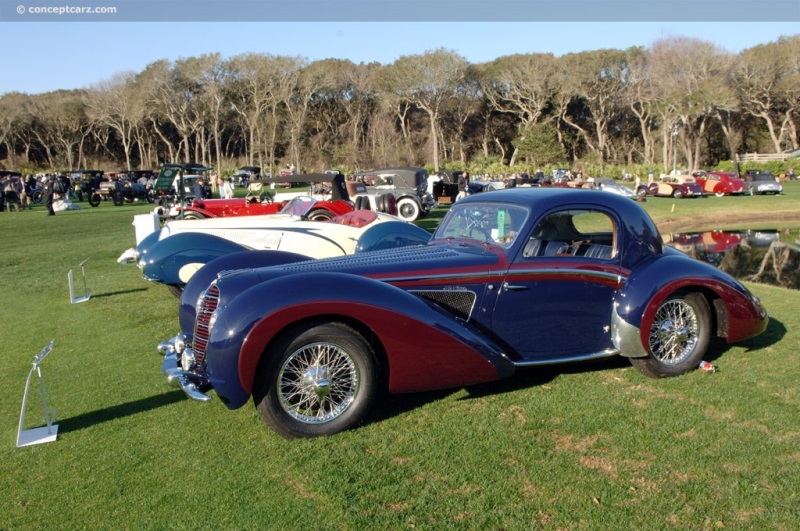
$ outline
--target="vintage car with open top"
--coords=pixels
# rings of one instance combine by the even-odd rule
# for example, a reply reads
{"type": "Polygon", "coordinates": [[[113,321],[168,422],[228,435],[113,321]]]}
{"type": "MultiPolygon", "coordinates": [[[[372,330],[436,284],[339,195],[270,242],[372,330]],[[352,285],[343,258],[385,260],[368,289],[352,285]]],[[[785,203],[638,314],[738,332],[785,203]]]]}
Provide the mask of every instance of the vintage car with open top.
{"type": "Polygon", "coordinates": [[[236,263],[243,267],[253,267],[283,263],[286,255],[303,258],[324,258],[400,246],[425,243],[430,239],[430,233],[393,215],[364,209],[351,210],[328,221],[311,221],[308,214],[317,210],[318,201],[302,194],[288,202],[280,213],[274,215],[175,220],[168,222],[160,229],[144,237],[135,248],[127,249],[118,259],[118,263],[135,263],[141,270],[145,280],[165,284],[176,297],[180,297],[185,284],[198,270],[217,258],[236,255],[224,263],[236,263]]]}
{"type": "MultiPolygon", "coordinates": [[[[310,196],[317,200],[313,210],[307,214],[307,218],[312,221],[328,220],[354,210],[354,203],[362,196],[366,199],[370,198],[366,191],[361,194],[351,194],[346,185],[344,175],[337,173],[322,173],[320,174],[298,174],[293,176],[293,182],[310,186],[310,190],[302,192],[275,193],[269,192],[269,185],[280,183],[282,178],[271,178],[267,177],[248,181],[248,195],[243,197],[212,199],[195,198],[190,205],[183,206],[177,205],[170,209],[166,217],[172,218],[195,219],[242,216],[271,215],[279,213],[292,198],[299,196],[310,196]]],[[[391,191],[371,197],[370,209],[397,215],[396,204],[391,191]]]]}
{"type": "Polygon", "coordinates": [[[649,377],[676,376],[698,367],[714,335],[732,344],[763,332],[769,319],[759,300],[731,276],[665,245],[654,223],[636,201],[595,190],[517,188],[469,196],[453,205],[427,244],[260,268],[221,269],[214,279],[196,277],[187,284],[180,306],[181,334],[160,344],[166,378],[196,400],[210,400],[212,389],[229,409],[242,407],[251,397],[264,421],[285,438],[329,435],[359,424],[382,390],[401,393],[465,386],[511,377],[517,370],[542,365],[591,360],[620,355],[649,377]]]}

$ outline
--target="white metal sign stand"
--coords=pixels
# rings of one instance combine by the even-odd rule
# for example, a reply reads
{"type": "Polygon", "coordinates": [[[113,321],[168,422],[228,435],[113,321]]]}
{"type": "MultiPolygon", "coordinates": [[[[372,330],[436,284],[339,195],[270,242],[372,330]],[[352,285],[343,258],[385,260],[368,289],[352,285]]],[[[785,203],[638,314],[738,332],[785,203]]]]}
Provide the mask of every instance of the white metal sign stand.
{"type": "Polygon", "coordinates": [[[17,447],[21,447],[55,441],[57,437],[58,425],[53,423],[56,413],[55,409],[49,409],[47,405],[44,384],[42,374],[39,365],[43,360],[51,351],[55,340],[51,340],[51,342],[37,355],[34,358],[32,367],[27,378],[22,404],[19,422],[17,441],[17,447]],[[23,430],[26,407],[29,389],[34,372],[38,375],[42,398],[46,426],[25,430],[23,430]]]}
{"type": "Polygon", "coordinates": [[[83,281],[84,294],[80,296],[76,297],[75,293],[73,276],[73,272],[71,269],[68,273],[68,281],[70,293],[71,303],[74,304],[82,302],[89,300],[91,296],[90,292],[87,287],[86,283],[85,268],[85,264],[88,260],[88,258],[78,265],[80,265],[83,281]]]}

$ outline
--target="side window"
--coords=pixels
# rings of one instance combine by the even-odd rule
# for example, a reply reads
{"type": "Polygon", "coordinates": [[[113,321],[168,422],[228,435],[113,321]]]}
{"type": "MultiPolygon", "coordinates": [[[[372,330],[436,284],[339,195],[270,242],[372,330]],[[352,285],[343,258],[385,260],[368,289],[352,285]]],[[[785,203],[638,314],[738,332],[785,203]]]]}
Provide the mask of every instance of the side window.
{"type": "Polygon", "coordinates": [[[522,258],[528,260],[543,257],[571,257],[610,260],[616,256],[616,226],[613,219],[606,212],[591,210],[566,210],[550,214],[538,223],[523,249],[522,258]]]}

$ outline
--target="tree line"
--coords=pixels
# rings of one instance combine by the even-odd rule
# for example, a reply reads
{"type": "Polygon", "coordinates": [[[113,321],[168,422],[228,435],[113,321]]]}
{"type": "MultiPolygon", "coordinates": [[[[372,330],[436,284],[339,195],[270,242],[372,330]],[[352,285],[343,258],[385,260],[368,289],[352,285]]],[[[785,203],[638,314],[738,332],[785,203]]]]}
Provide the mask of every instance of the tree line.
{"type": "Polygon", "coordinates": [[[14,92],[0,96],[0,163],[7,168],[63,170],[97,167],[120,169],[153,169],[163,162],[196,162],[221,168],[254,164],[273,174],[285,164],[309,171],[336,168],[349,171],[380,166],[409,165],[494,172],[584,162],[602,170],[606,164],[644,164],[669,169],[674,163],[687,168],[710,166],[744,151],[775,153],[798,148],[798,108],[800,104],[800,36],[790,36],[734,53],[697,38],[663,37],[646,48],[602,49],[557,56],[546,53],[511,54],[486,63],[472,64],[453,50],[441,49],[400,57],[391,64],[359,63],[338,59],[310,61],[304,58],[250,53],[223,59],[219,54],[153,62],[140,72],[119,73],[87,88],[31,95],[14,92]]]}

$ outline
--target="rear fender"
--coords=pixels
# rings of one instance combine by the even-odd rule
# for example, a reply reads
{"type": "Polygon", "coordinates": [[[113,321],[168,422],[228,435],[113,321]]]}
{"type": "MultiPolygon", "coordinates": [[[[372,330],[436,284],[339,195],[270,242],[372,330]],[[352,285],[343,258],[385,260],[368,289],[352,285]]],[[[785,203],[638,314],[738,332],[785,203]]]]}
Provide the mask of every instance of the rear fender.
{"type": "MultiPolygon", "coordinates": [[[[612,320],[612,338],[616,348],[626,357],[643,357],[649,354],[649,332],[657,310],[668,297],[679,291],[695,291],[704,295],[712,311],[716,328],[711,332],[725,338],[730,343],[749,338],[763,331],[767,323],[766,313],[760,305],[741,284],[709,264],[675,255],[662,257],[638,268],[628,279],[616,298],[612,320]]],[[[672,249],[667,249],[667,254],[680,253],[672,249]]]]}
{"type": "Polygon", "coordinates": [[[241,251],[247,250],[247,247],[216,236],[201,233],[187,232],[170,236],[152,245],[143,260],[144,264],[144,278],[151,281],[160,282],[170,285],[184,285],[198,269],[215,258],[241,251]]]}
{"type": "Polygon", "coordinates": [[[514,368],[500,347],[475,331],[472,327],[413,295],[389,284],[356,275],[317,272],[279,277],[244,291],[219,311],[210,339],[206,359],[208,374],[217,392],[231,409],[243,405],[251,394],[261,356],[279,355],[269,349],[281,335],[304,322],[346,322],[359,329],[371,331],[365,337],[378,352],[384,352],[390,392],[400,393],[454,387],[495,380],[512,375],[514,368]]]}
{"type": "MultiPolygon", "coordinates": [[[[208,210],[194,206],[184,206],[183,209],[183,215],[189,212],[193,212],[201,215],[205,218],[215,218],[219,215],[208,210]]],[[[180,213],[177,218],[180,219],[180,213]]]]}
{"type": "Polygon", "coordinates": [[[273,250],[266,250],[260,251],[252,250],[237,252],[216,258],[210,261],[196,272],[185,286],[181,299],[179,311],[179,317],[181,332],[189,338],[193,335],[196,313],[196,302],[201,293],[206,290],[213,280],[215,280],[221,271],[241,269],[252,269],[301,261],[310,259],[307,256],[295,253],[273,250]]]}

